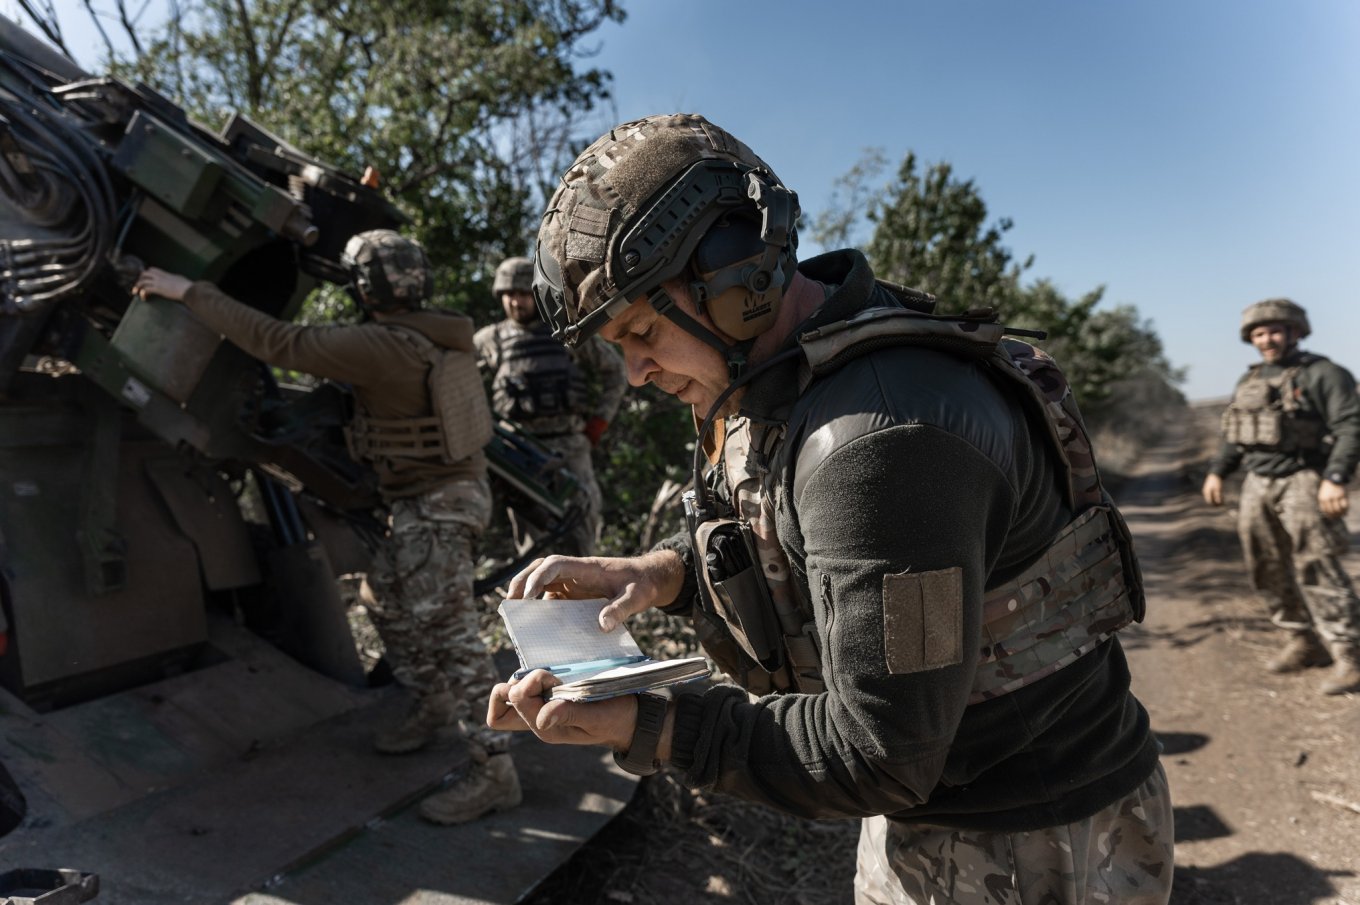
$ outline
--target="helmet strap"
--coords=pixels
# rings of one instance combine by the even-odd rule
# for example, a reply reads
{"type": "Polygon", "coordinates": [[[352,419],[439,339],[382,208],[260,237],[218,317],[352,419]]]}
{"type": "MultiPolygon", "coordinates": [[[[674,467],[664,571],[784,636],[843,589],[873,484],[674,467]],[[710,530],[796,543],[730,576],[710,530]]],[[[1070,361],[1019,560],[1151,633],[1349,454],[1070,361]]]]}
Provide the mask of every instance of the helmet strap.
{"type": "Polygon", "coordinates": [[[754,340],[750,340],[729,344],[684,311],[677,305],[673,297],[662,287],[656,287],[648,296],[649,303],[657,313],[665,317],[687,332],[720,352],[723,356],[727,366],[730,379],[735,381],[741,377],[747,363],[747,357],[754,340]]]}

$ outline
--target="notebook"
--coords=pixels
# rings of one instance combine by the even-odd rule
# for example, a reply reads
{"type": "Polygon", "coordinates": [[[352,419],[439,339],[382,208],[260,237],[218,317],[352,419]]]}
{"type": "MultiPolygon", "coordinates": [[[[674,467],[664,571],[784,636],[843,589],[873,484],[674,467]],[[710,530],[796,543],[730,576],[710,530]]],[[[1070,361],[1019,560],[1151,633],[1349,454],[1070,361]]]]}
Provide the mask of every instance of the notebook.
{"type": "Polygon", "coordinates": [[[702,657],[660,661],[649,658],[642,651],[624,625],[606,634],[599,626],[598,613],[609,602],[604,598],[583,600],[549,599],[505,599],[498,609],[522,665],[515,674],[518,678],[537,668],[547,669],[564,682],[548,691],[548,698],[578,701],[589,701],[651,690],[706,677],[709,673],[708,661],[702,657]]]}

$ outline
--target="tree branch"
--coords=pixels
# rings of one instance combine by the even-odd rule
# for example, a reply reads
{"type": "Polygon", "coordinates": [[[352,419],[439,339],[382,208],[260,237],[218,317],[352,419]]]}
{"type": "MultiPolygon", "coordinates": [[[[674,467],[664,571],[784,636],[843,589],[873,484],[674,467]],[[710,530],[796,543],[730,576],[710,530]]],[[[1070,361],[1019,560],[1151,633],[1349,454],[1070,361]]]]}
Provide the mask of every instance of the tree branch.
{"type": "Polygon", "coordinates": [[[61,33],[60,24],[50,3],[46,4],[46,13],[38,11],[30,0],[18,0],[19,6],[28,17],[43,33],[46,38],[63,52],[68,57],[75,59],[65,44],[61,33]]]}
{"type": "Polygon", "coordinates": [[[261,89],[261,63],[249,11],[244,0],[234,0],[241,26],[246,55],[247,79],[246,92],[247,100],[252,112],[259,109],[263,99],[261,89]]]}
{"type": "MultiPolygon", "coordinates": [[[[140,58],[144,52],[132,19],[129,17],[126,5],[126,0],[118,0],[117,5],[120,21],[130,42],[136,57],[140,58]]],[[[147,4],[143,3],[142,10],[146,9],[147,4]]],[[[140,11],[137,16],[140,17],[140,11]]]]}
{"type": "Polygon", "coordinates": [[[115,48],[111,40],[99,19],[98,15],[94,9],[92,4],[92,0],[83,0],[83,4],[89,15],[92,22],[98,31],[105,45],[108,58],[111,62],[116,57],[115,48]]]}

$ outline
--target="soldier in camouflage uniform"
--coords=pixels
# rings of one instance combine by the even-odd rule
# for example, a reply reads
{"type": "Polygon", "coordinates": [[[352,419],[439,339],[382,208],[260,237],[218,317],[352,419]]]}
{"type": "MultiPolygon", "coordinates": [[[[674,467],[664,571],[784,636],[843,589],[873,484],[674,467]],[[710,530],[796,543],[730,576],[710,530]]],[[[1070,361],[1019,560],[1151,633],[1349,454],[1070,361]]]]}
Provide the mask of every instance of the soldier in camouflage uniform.
{"type": "MultiPolygon", "coordinates": [[[[550,328],[540,320],[532,295],[532,262],[526,257],[511,257],[502,262],[496,270],[492,291],[501,302],[507,318],[478,330],[473,339],[483,366],[492,373],[492,408],[498,416],[517,423],[561,456],[579,483],[584,500],[580,521],[553,546],[553,551],[582,557],[593,554],[601,526],[601,491],[595,477],[591,455],[617,411],[627,386],[622,360],[598,337],[570,349],[554,339],[550,328]]],[[[543,533],[513,510],[509,512],[518,553],[525,553],[543,533]]]]}
{"type": "Polygon", "coordinates": [[[1360,402],[1351,373],[1327,359],[1298,349],[1298,342],[1311,333],[1305,310],[1288,299],[1267,299],[1244,309],[1240,333],[1263,357],[1239,381],[1223,419],[1224,440],[1203,485],[1204,500],[1215,506],[1223,504],[1223,479],[1242,465],[1245,469],[1237,526],[1250,580],[1267,605],[1273,622],[1289,635],[1282,652],[1267,664],[1271,672],[1288,673],[1335,664],[1319,689],[1327,695],[1360,691],[1360,601],[1340,561],[1350,542],[1344,518],[1348,508],[1348,484],[1360,459],[1360,402]]]}
{"type": "Polygon", "coordinates": [[[439,823],[457,823],[519,804],[522,794],[504,733],[489,730],[477,717],[496,676],[481,638],[473,590],[477,545],[490,517],[491,498],[482,448],[490,438],[491,420],[473,351],[471,319],[455,313],[421,309],[433,290],[432,275],[422,247],[390,230],[373,230],[352,237],[343,255],[352,277],[350,289],[368,319],[357,325],[314,327],[281,321],[224,295],[215,285],[150,268],[138,280],[136,292],[182,301],[202,321],[249,354],[268,364],[348,383],[354,391],[356,412],[347,432],[352,452],[377,472],[389,528],[360,590],[397,680],[415,696],[406,720],[375,738],[376,750],[398,755],[459,737],[466,738],[474,764],[456,785],[422,802],[421,815],[439,823]]]}
{"type": "Polygon", "coordinates": [[[1173,871],[1172,810],[1148,715],[1130,692],[1130,675],[1116,632],[1144,611],[1141,581],[1127,528],[1104,492],[1078,409],[1056,364],[1035,347],[1009,338],[988,312],[936,318],[927,294],[877,281],[863,255],[849,250],[796,261],[797,198],[747,146],[698,115],[680,114],[624,123],[591,145],[568,171],[542,222],[535,265],[535,295],[544,317],[568,343],[596,334],[620,346],[633,385],[652,383],[692,406],[711,468],[688,503],[692,528],[636,558],[542,558],[511,580],[511,596],[605,597],[603,629],[651,606],[692,617],[706,650],[739,685],[578,703],[541,698],[558,679],[541,670],[495,688],[488,709],[489,726],[534,732],[548,742],[605,745],[623,768],[644,775],[669,762],[688,782],[812,818],[863,818],[855,894],[860,903],[1167,903],[1173,871]]]}

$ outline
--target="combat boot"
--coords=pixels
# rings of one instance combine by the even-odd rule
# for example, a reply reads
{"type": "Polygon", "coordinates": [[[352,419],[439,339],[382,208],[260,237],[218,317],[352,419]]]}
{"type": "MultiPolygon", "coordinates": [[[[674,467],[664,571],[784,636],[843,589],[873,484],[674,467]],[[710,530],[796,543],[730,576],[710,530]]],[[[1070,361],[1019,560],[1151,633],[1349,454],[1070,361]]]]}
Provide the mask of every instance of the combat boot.
{"type": "Polygon", "coordinates": [[[1314,632],[1293,632],[1286,647],[1274,658],[1268,662],[1267,667],[1270,672],[1283,674],[1297,672],[1308,668],[1326,666],[1331,662],[1331,658],[1314,632]]]}
{"type": "Polygon", "coordinates": [[[425,799],[420,805],[419,812],[424,819],[434,823],[446,825],[459,824],[475,820],[490,813],[514,808],[522,802],[522,790],[514,764],[509,753],[490,755],[483,763],[473,763],[466,774],[452,786],[425,799]]]}
{"type": "Polygon", "coordinates": [[[379,733],[374,740],[374,750],[384,754],[400,754],[418,751],[435,742],[448,742],[460,737],[452,693],[442,692],[420,698],[412,707],[404,721],[395,727],[379,733]]]}
{"type": "Polygon", "coordinates": [[[1360,692],[1360,644],[1352,643],[1336,643],[1331,646],[1332,654],[1335,665],[1328,679],[1320,685],[1320,690],[1326,695],[1337,695],[1354,692],[1360,692]]]}

